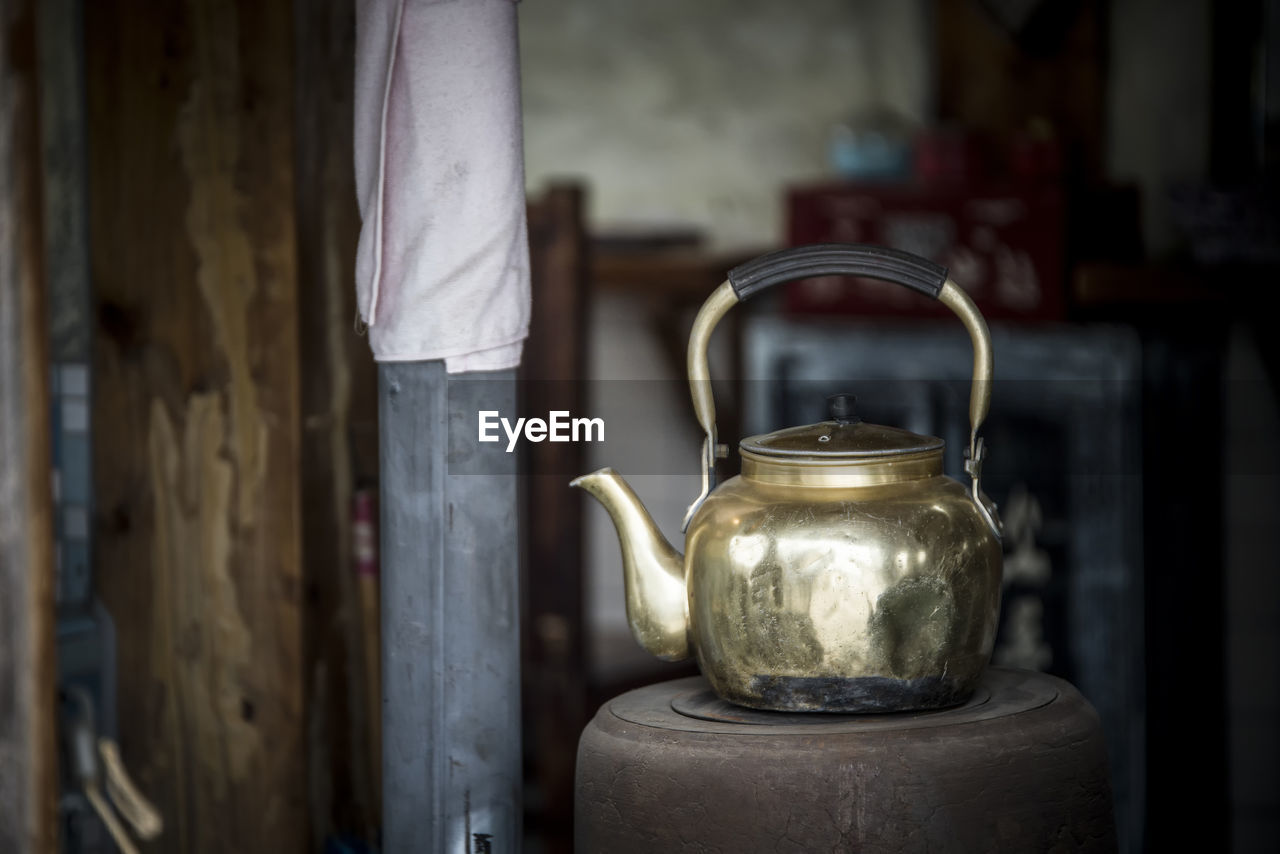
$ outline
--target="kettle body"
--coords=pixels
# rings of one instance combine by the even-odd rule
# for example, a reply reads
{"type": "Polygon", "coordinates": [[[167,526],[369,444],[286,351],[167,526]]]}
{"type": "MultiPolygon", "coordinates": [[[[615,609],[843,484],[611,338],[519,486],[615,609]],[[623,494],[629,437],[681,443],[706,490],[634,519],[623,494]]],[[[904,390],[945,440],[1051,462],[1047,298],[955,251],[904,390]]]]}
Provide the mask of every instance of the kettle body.
{"type": "Polygon", "coordinates": [[[798,496],[795,490],[740,475],[719,486],[700,507],[688,528],[686,565],[690,640],[701,670],[721,698],[748,707],[789,711],[882,712],[943,707],[965,702],[990,658],[997,628],[1001,589],[1001,548],[964,486],[940,473],[882,485],[813,487],[798,496]]]}

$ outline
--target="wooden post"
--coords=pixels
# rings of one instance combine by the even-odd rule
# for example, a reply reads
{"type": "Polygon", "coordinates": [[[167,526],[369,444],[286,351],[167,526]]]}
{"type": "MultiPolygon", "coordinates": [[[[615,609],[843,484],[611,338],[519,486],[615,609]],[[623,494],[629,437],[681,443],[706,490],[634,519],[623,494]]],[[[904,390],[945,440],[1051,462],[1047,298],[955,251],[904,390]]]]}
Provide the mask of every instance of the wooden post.
{"type": "Polygon", "coordinates": [[[35,8],[32,2],[4,0],[0,3],[0,850],[29,854],[56,851],[53,568],[50,478],[48,368],[43,287],[37,96],[35,8]]]}
{"type": "MultiPolygon", "coordinates": [[[[531,744],[527,746],[541,807],[529,820],[537,823],[539,840],[548,854],[572,850],[575,760],[579,736],[588,720],[581,551],[582,492],[567,488],[569,478],[587,470],[582,444],[545,442],[525,447],[526,471],[520,482],[524,496],[526,604],[524,698],[531,744]]],[[[556,184],[528,205],[533,304],[530,330],[521,367],[521,413],[532,416],[557,410],[580,414],[585,406],[585,324],[589,242],[585,231],[584,192],[578,185],[556,184]]]]}
{"type": "Polygon", "coordinates": [[[483,408],[515,413],[514,371],[467,375],[451,381],[442,362],[385,362],[379,365],[379,428],[382,480],[381,519],[384,851],[514,851],[520,849],[521,761],[517,520],[514,457],[508,474],[450,474],[475,445],[477,411],[483,408]]]}

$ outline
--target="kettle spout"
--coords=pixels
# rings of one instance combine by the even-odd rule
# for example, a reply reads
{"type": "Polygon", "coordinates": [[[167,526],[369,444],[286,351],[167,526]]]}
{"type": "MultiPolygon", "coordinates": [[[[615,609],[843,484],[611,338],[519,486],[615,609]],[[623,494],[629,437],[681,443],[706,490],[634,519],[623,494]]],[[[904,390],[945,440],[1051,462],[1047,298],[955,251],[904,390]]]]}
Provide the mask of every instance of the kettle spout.
{"type": "Polygon", "coordinates": [[[632,489],[623,478],[609,467],[574,479],[570,485],[584,489],[599,501],[609,513],[616,527],[622,551],[627,614],[632,633],[641,646],[661,660],[679,661],[689,657],[687,598],[683,556],[667,542],[632,489]]]}

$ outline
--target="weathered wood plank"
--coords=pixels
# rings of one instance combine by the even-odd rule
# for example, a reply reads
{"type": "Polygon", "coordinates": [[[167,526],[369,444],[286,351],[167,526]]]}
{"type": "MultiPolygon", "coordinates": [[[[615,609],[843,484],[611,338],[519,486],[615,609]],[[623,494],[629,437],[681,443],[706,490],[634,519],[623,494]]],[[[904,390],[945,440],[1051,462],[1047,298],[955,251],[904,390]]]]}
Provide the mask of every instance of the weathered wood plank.
{"type": "Polygon", "coordinates": [[[165,851],[300,851],[307,847],[298,471],[299,416],[292,106],[292,10],[288,4],[194,0],[159,7],[136,0],[86,3],[86,60],[89,113],[91,261],[98,305],[95,479],[98,485],[98,590],[118,624],[121,743],[126,763],[166,817],[165,851]]]}
{"type": "Polygon", "coordinates": [[[33,3],[5,0],[0,3],[0,851],[37,854],[56,851],[56,765],[54,697],[54,600],[50,476],[47,320],[44,305],[39,177],[41,173],[38,143],[35,10],[33,3]]]}

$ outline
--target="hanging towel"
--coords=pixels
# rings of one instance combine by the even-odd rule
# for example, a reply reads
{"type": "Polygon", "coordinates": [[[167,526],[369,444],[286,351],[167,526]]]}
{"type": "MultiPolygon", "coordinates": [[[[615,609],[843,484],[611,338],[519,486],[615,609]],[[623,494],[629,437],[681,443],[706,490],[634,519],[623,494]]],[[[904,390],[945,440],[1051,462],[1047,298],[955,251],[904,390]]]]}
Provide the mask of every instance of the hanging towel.
{"type": "Polygon", "coordinates": [[[356,185],[362,220],[356,263],[358,311],[367,328],[374,357],[378,361],[444,360],[449,373],[517,367],[528,328],[530,304],[516,19],[514,0],[358,0],[354,105],[356,185]]]}

